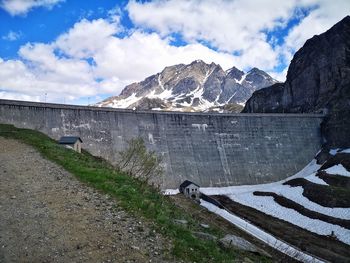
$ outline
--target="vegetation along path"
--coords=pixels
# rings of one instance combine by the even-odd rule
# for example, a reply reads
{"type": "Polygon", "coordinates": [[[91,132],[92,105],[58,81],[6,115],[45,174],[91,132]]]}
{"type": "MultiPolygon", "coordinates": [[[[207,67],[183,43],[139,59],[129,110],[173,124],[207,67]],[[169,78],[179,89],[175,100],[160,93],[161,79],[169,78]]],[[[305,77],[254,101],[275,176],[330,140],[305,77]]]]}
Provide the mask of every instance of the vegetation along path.
{"type": "Polygon", "coordinates": [[[129,215],[123,210],[117,207],[109,195],[99,193],[75,179],[72,175],[53,163],[41,157],[39,153],[29,146],[14,140],[5,139],[0,137],[0,209],[0,262],[126,262],[166,262],[163,256],[172,244],[153,231],[149,225],[129,215]]]}
{"type": "Polygon", "coordinates": [[[213,227],[203,229],[198,221],[189,214],[178,208],[169,197],[161,195],[157,190],[138,180],[118,171],[105,160],[95,157],[85,151],[80,154],[60,146],[56,142],[40,132],[24,129],[18,129],[11,125],[0,125],[0,262],[209,262],[271,262],[269,258],[260,254],[221,248],[216,241],[198,238],[193,233],[200,231],[219,237],[226,235],[220,229],[213,227]],[[177,219],[185,220],[189,223],[185,225],[177,223],[177,219]]]}

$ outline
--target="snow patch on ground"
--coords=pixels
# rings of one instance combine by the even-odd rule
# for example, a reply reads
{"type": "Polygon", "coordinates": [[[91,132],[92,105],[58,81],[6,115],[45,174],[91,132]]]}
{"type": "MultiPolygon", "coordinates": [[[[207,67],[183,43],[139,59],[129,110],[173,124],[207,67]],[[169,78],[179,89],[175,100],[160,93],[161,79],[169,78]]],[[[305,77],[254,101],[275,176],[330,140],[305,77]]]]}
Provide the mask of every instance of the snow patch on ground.
{"type": "Polygon", "coordinates": [[[341,150],[340,148],[336,148],[334,149],[330,149],[329,153],[332,155],[336,155],[338,153],[350,153],[350,148],[341,150]]]}
{"type": "MultiPolygon", "coordinates": [[[[265,184],[221,187],[208,187],[200,188],[201,192],[207,195],[226,195],[233,200],[242,204],[248,206],[275,217],[286,221],[312,232],[322,235],[331,235],[332,230],[340,241],[350,245],[350,230],[344,228],[340,226],[332,224],[316,219],[311,219],[301,214],[293,209],[286,208],[276,203],[272,197],[268,196],[256,196],[252,193],[256,191],[269,192],[273,192],[299,204],[308,209],[325,215],[346,220],[350,220],[350,208],[335,208],[325,207],[311,201],[303,195],[303,189],[301,186],[297,187],[292,187],[288,185],[283,185],[284,182],[297,178],[303,178],[316,184],[327,185],[327,183],[315,175],[321,166],[315,162],[317,160],[313,160],[299,172],[288,178],[277,182],[265,184]]],[[[350,172],[345,169],[341,164],[325,169],[328,174],[336,174],[350,177],[350,172]]],[[[177,189],[172,191],[168,191],[169,194],[178,194],[177,189]]]]}
{"type": "Polygon", "coordinates": [[[339,164],[334,166],[333,166],[324,170],[326,173],[335,175],[339,175],[343,176],[350,177],[350,172],[346,170],[346,169],[343,165],[339,164]]]}
{"type": "Polygon", "coordinates": [[[303,191],[303,187],[292,187],[288,185],[281,185],[283,184],[276,185],[270,184],[268,185],[256,185],[247,187],[243,186],[236,186],[230,187],[230,191],[227,191],[227,188],[222,191],[221,192],[221,188],[200,188],[200,191],[208,195],[226,195],[230,197],[238,197],[245,194],[251,194],[255,191],[272,192],[278,194],[295,202],[301,205],[310,210],[323,214],[337,218],[350,220],[350,209],[346,208],[334,208],[324,207],[320,205],[309,200],[309,199],[302,195],[303,191]]]}
{"type": "Polygon", "coordinates": [[[336,149],[330,149],[329,153],[334,156],[335,155],[337,154],[340,149],[338,148],[334,148],[336,149]]]}
{"type": "Polygon", "coordinates": [[[175,195],[180,193],[179,190],[180,189],[167,189],[163,191],[163,195],[175,195]]]}
{"type": "Polygon", "coordinates": [[[276,187],[282,185],[283,183],[292,179],[299,178],[304,178],[311,175],[312,174],[317,172],[317,171],[321,166],[316,163],[316,160],[312,160],[309,164],[300,171],[294,175],[286,179],[277,182],[265,184],[253,185],[232,186],[224,187],[209,187],[201,188],[201,192],[202,192],[208,195],[215,195],[219,194],[222,195],[226,195],[234,193],[241,193],[255,191],[270,191],[276,187]]]}
{"type": "MultiPolygon", "coordinates": [[[[303,187],[292,187],[288,185],[283,185],[284,182],[297,178],[303,178],[317,184],[326,185],[328,184],[315,175],[321,165],[318,165],[314,159],[306,167],[296,174],[286,179],[274,183],[255,185],[232,186],[226,187],[216,187],[200,188],[201,192],[208,195],[226,195],[233,200],[242,204],[253,208],[278,218],[289,222],[302,228],[321,235],[330,235],[333,230],[338,239],[345,243],[350,244],[350,231],[342,227],[318,220],[309,218],[292,209],[281,206],[274,201],[273,197],[265,196],[256,196],[252,193],[256,191],[269,192],[273,192],[299,204],[308,209],[322,214],[341,219],[350,220],[350,208],[335,208],[325,207],[311,201],[303,195],[303,187]]],[[[336,165],[324,171],[330,174],[338,174],[350,176],[350,173],[341,165],[336,165]]]]}
{"type": "Polygon", "coordinates": [[[324,185],[328,185],[325,181],[317,176],[316,177],[316,173],[313,173],[309,175],[304,178],[307,179],[307,180],[316,184],[324,185]]]}
{"type": "Polygon", "coordinates": [[[277,239],[273,236],[267,233],[259,228],[240,218],[230,213],[223,209],[221,209],[210,203],[203,200],[201,200],[201,205],[206,208],[210,211],[222,217],[228,221],[235,225],[241,229],[249,233],[258,239],[264,242],[285,254],[286,254],[303,262],[311,262],[318,263],[322,261],[307,254],[295,248],[284,242],[277,239]]]}
{"type": "Polygon", "coordinates": [[[350,148],[346,149],[343,150],[339,152],[341,153],[350,153],[350,148]]]}
{"type": "Polygon", "coordinates": [[[301,205],[310,210],[326,215],[336,218],[350,220],[350,209],[346,208],[335,208],[325,207],[318,204],[309,200],[309,199],[302,195],[303,191],[303,189],[301,186],[297,187],[292,187],[288,185],[282,185],[279,187],[274,189],[270,189],[267,191],[272,190],[271,192],[273,192],[291,200],[301,205]]]}
{"type": "Polygon", "coordinates": [[[283,220],[320,235],[332,235],[332,230],[339,240],[345,243],[350,245],[350,230],[344,228],[340,226],[331,224],[317,219],[311,219],[301,214],[293,209],[286,208],[278,204],[274,201],[273,197],[267,196],[256,196],[251,193],[246,193],[239,195],[229,195],[228,197],[235,201],[247,206],[251,207],[264,213],[283,220]]]}

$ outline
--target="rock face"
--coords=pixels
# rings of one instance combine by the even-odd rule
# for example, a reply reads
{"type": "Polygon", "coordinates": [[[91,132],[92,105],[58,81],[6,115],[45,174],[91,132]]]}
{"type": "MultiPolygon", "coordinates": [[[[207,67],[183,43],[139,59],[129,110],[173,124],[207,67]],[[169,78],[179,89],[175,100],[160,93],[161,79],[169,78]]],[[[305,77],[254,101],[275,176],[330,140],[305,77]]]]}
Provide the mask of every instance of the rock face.
{"type": "Polygon", "coordinates": [[[181,64],[167,67],[160,73],[150,76],[143,81],[126,86],[119,96],[110,97],[96,105],[96,106],[122,108],[151,109],[160,110],[187,111],[229,111],[230,109],[238,112],[242,109],[236,105],[244,104],[254,91],[278,82],[263,71],[255,68],[246,73],[234,67],[226,71],[223,70],[220,65],[214,63],[208,64],[200,60],[197,60],[188,65],[181,64]],[[227,107],[228,104],[235,107],[227,107]]]}
{"type": "Polygon", "coordinates": [[[252,244],[248,241],[242,238],[235,235],[229,234],[227,234],[227,235],[219,240],[219,243],[222,247],[227,248],[239,248],[237,249],[253,252],[258,252],[258,249],[252,244]]]}
{"type": "Polygon", "coordinates": [[[273,85],[269,87],[256,91],[246,104],[243,112],[285,112],[302,113],[323,112],[328,113],[327,117],[322,125],[323,131],[328,145],[334,147],[350,147],[350,16],[347,16],[322,35],[317,35],[306,41],[303,47],[295,53],[288,70],[286,82],[273,85]]]}

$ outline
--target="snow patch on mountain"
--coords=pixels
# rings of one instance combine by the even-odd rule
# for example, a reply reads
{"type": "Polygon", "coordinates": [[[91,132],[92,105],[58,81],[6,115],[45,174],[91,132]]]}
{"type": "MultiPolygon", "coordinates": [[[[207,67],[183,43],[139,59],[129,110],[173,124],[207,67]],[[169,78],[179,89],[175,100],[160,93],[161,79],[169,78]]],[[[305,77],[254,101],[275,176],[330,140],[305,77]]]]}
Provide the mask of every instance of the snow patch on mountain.
{"type": "Polygon", "coordinates": [[[214,63],[208,64],[200,60],[197,60],[188,65],[181,64],[167,67],[161,72],[149,77],[138,83],[134,83],[129,85],[124,88],[120,95],[111,97],[95,105],[102,107],[127,108],[146,109],[176,111],[224,111],[226,105],[237,105],[237,107],[229,108],[235,110],[241,108],[254,91],[278,82],[265,72],[255,68],[246,73],[234,67],[225,71],[218,65],[214,63]]]}

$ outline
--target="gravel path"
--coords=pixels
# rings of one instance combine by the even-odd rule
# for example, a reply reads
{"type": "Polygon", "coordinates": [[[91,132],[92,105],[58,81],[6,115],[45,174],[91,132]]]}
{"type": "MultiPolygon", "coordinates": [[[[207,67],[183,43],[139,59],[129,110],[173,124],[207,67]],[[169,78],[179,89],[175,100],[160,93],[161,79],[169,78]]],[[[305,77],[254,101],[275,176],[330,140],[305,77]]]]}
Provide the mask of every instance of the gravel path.
{"type": "Polygon", "coordinates": [[[117,206],[111,198],[96,191],[80,182],[67,172],[55,164],[41,157],[39,153],[29,146],[13,140],[0,138],[0,262],[171,262],[164,258],[168,254],[171,247],[171,243],[154,231],[149,224],[131,216],[117,206]]]}

